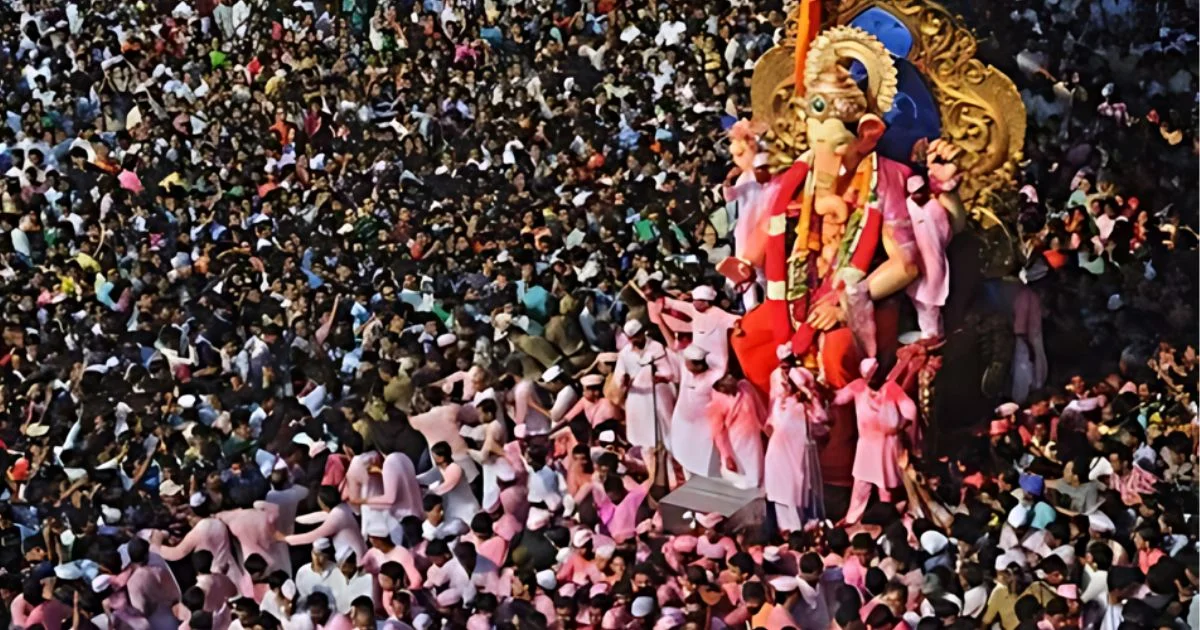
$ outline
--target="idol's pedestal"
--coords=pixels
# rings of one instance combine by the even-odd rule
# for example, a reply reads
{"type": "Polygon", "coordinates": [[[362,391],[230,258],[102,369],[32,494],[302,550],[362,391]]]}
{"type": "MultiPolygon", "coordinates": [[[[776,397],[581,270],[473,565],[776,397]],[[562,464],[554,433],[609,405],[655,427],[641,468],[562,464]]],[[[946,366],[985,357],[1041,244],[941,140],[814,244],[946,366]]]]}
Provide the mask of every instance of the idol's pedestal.
{"type": "Polygon", "coordinates": [[[721,529],[728,531],[735,531],[740,529],[761,527],[766,519],[766,499],[763,489],[740,489],[723,480],[694,476],[684,484],[658,502],[665,530],[673,534],[691,533],[693,522],[683,516],[690,511],[696,516],[714,512],[726,517],[721,529]]]}

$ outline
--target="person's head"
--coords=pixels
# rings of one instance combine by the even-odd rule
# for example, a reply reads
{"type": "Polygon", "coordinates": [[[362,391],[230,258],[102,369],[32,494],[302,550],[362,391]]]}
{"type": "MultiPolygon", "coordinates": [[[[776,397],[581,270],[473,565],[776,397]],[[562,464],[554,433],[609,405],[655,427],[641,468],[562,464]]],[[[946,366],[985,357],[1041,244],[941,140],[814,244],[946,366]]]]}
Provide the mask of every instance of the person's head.
{"type": "Polygon", "coordinates": [[[907,605],[908,593],[907,587],[902,583],[895,581],[889,581],[884,587],[883,592],[879,595],[880,601],[892,611],[894,615],[899,616],[905,611],[907,605]]]}
{"type": "Polygon", "coordinates": [[[318,491],[317,495],[318,503],[322,510],[327,511],[331,511],[341,504],[341,492],[334,486],[321,486],[318,491]]]}
{"type": "Polygon", "coordinates": [[[350,614],[352,623],[355,630],[374,630],[376,626],[374,602],[370,596],[364,595],[358,597],[352,601],[350,614]]]}
{"type": "Polygon", "coordinates": [[[310,559],[315,568],[322,569],[334,562],[334,550],[330,539],[326,538],[316,540],[311,548],[310,559]]]}
{"type": "Polygon", "coordinates": [[[426,547],[426,558],[435,565],[440,567],[451,559],[451,552],[446,542],[440,539],[436,539],[429,542],[426,547]]]}
{"type": "Polygon", "coordinates": [[[213,555],[210,551],[204,550],[196,550],[192,556],[192,566],[197,575],[207,575],[211,573],[213,559],[213,555]]]}
{"type": "Polygon", "coordinates": [[[426,513],[426,518],[431,524],[438,525],[444,520],[444,501],[442,496],[432,493],[425,496],[422,501],[424,509],[426,513]]]}
{"type": "Polygon", "coordinates": [[[1146,551],[1157,547],[1160,539],[1160,535],[1158,531],[1152,527],[1146,526],[1137,529],[1134,534],[1133,539],[1135,547],[1138,551],[1146,551]]]}
{"type": "Polygon", "coordinates": [[[305,599],[305,604],[309,615],[312,621],[316,625],[324,625],[329,619],[331,612],[330,603],[326,594],[321,591],[312,591],[305,599]]]}
{"type": "Polygon", "coordinates": [[[390,592],[402,589],[407,585],[407,574],[405,568],[400,563],[393,561],[388,561],[380,566],[378,580],[381,590],[385,592],[390,592]]]}
{"type": "Polygon", "coordinates": [[[748,611],[752,614],[757,614],[760,609],[767,603],[766,591],[762,582],[747,582],[742,584],[741,591],[742,599],[748,611]]]}
{"type": "Polygon", "coordinates": [[[128,544],[127,549],[127,553],[131,564],[140,565],[145,565],[149,560],[149,554],[150,550],[149,543],[143,539],[139,538],[133,538],[128,544]]]}
{"type": "Polygon", "coordinates": [[[437,466],[442,467],[448,466],[449,464],[453,463],[452,452],[450,445],[445,440],[434,444],[430,449],[434,462],[437,466]]]}
{"type": "Polygon", "coordinates": [[[799,578],[814,586],[818,584],[824,571],[824,563],[820,555],[814,552],[809,552],[801,556],[799,566],[799,578]]]}
{"type": "Polygon", "coordinates": [[[477,403],[476,408],[479,415],[480,422],[485,423],[491,422],[496,417],[497,407],[495,400],[491,399],[486,399],[477,403]]]}
{"type": "Polygon", "coordinates": [[[753,574],[756,566],[753,558],[750,554],[743,552],[738,552],[729,558],[728,562],[730,575],[735,582],[740,583],[744,582],[750,578],[753,574]]]}
{"type": "Polygon", "coordinates": [[[1107,571],[1113,566],[1114,558],[1114,554],[1112,549],[1106,542],[1094,542],[1087,547],[1087,551],[1084,560],[1095,569],[1101,571],[1107,571]]]}
{"type": "Polygon", "coordinates": [[[1052,554],[1043,559],[1040,565],[1040,569],[1044,575],[1044,580],[1049,584],[1053,586],[1057,586],[1063,583],[1066,579],[1068,569],[1065,562],[1060,555],[1052,554]]]}

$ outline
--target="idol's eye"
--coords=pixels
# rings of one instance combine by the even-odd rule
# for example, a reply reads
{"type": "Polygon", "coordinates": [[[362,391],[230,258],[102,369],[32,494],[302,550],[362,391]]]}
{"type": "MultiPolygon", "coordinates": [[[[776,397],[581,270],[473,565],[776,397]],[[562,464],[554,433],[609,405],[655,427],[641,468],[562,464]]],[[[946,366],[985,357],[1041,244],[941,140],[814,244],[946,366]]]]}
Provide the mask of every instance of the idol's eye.
{"type": "Polygon", "coordinates": [[[826,103],[823,97],[820,96],[816,96],[811,99],[810,104],[810,108],[812,112],[818,114],[823,113],[826,107],[826,103]]]}

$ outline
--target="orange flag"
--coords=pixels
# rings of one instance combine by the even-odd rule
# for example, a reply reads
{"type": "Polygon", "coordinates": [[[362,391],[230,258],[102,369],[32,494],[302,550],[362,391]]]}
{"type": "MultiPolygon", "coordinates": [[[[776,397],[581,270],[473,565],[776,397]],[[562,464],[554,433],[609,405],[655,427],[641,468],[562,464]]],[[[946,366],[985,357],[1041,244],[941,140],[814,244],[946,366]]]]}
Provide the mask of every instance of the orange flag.
{"type": "Polygon", "coordinates": [[[802,0],[798,12],[798,25],[795,46],[795,90],[797,94],[804,94],[804,78],[806,61],[808,50],[820,27],[821,19],[821,11],[820,0],[802,0]]]}

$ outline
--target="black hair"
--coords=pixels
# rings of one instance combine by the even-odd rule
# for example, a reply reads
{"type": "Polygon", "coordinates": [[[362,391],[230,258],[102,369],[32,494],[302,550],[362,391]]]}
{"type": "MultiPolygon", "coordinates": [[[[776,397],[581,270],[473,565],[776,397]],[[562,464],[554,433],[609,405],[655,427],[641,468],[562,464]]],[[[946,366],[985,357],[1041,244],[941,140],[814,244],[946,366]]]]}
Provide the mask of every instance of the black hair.
{"type": "Polygon", "coordinates": [[[207,550],[196,550],[192,556],[191,563],[194,570],[198,575],[203,575],[211,573],[213,558],[213,554],[207,550]]]}
{"type": "Polygon", "coordinates": [[[127,551],[130,562],[136,564],[145,564],[149,559],[149,555],[150,547],[148,542],[140,538],[135,538],[128,543],[127,551]]]}

